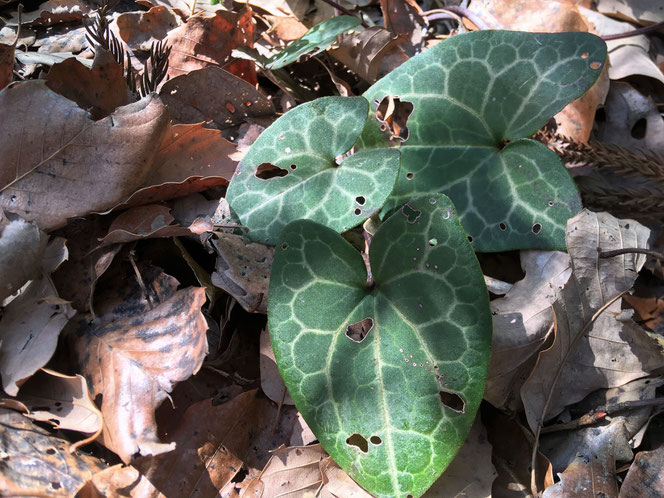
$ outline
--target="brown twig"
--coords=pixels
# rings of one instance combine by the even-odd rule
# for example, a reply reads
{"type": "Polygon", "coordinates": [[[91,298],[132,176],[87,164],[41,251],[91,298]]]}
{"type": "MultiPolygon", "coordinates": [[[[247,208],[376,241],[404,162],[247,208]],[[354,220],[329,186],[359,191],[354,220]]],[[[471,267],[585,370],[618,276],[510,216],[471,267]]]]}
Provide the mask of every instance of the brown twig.
{"type": "Polygon", "coordinates": [[[622,248],[620,249],[611,250],[607,251],[601,251],[599,254],[599,258],[603,259],[631,253],[643,254],[654,257],[663,261],[664,261],[664,254],[653,250],[642,248],[622,248]]]}
{"type": "Polygon", "coordinates": [[[360,20],[361,25],[365,28],[369,28],[369,27],[364,21],[362,18],[357,16],[350,11],[333,0],[323,0],[324,2],[333,7],[337,9],[341,12],[349,16],[356,17],[360,20]]]}
{"type": "Polygon", "coordinates": [[[664,21],[660,21],[660,22],[644,27],[636,29],[632,31],[615,34],[601,36],[602,39],[606,41],[624,38],[646,34],[656,31],[664,27],[664,21]]]}

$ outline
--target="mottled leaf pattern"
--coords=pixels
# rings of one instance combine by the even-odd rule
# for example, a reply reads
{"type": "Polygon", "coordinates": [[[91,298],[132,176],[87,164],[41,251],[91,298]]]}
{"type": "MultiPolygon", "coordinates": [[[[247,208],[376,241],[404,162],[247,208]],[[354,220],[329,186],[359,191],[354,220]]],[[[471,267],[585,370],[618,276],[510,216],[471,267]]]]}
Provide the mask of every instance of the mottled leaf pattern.
{"type": "Polygon", "coordinates": [[[555,154],[542,145],[528,138],[569,102],[583,94],[598,78],[606,57],[606,45],[598,37],[585,33],[566,33],[548,34],[499,31],[481,31],[453,37],[411,59],[372,86],[364,95],[371,102],[372,119],[357,144],[361,149],[390,146],[375,120],[375,111],[385,96],[392,96],[413,104],[414,108],[407,122],[410,137],[401,144],[402,166],[394,191],[385,208],[386,214],[420,193],[441,192],[449,195],[457,208],[462,225],[479,251],[498,251],[517,248],[564,248],[564,232],[566,221],[580,210],[581,204],[576,187],[555,154]]]}
{"type": "Polygon", "coordinates": [[[486,290],[478,263],[447,197],[435,194],[409,202],[383,224],[371,242],[370,257],[375,285],[367,287],[367,273],[361,255],[335,231],[308,220],[293,221],[283,232],[276,249],[269,292],[268,316],[272,342],[282,376],[298,409],[331,457],[359,483],[376,496],[419,496],[429,487],[450,462],[468,434],[483,393],[491,339],[491,321],[486,290]]]}

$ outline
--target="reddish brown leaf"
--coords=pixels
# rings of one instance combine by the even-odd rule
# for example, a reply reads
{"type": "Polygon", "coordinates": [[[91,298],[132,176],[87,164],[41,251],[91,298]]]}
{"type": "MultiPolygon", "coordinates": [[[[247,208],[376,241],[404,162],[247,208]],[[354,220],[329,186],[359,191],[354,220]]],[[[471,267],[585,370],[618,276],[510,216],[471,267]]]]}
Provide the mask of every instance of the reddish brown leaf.
{"type": "MultiPolygon", "coordinates": [[[[170,32],[167,41],[172,48],[169,60],[168,77],[170,78],[210,66],[222,67],[231,61],[231,53],[233,49],[243,46],[252,46],[254,34],[253,14],[250,8],[238,13],[222,10],[216,11],[214,15],[201,15],[192,17],[182,26],[170,32]]],[[[255,71],[251,79],[255,78],[255,71]]]]}
{"type": "Polygon", "coordinates": [[[651,451],[639,452],[636,457],[627,474],[620,490],[620,498],[632,498],[664,496],[664,474],[661,469],[664,469],[664,445],[660,445],[659,447],[651,451]]]}
{"type": "Polygon", "coordinates": [[[150,311],[111,322],[88,331],[85,340],[79,341],[79,355],[83,360],[83,371],[90,380],[93,395],[103,394],[101,410],[104,420],[103,443],[128,463],[135,454],[152,455],[172,450],[174,445],[161,443],[157,437],[154,410],[166,399],[174,384],[186,379],[198,370],[207,351],[206,331],[207,324],[200,310],[205,301],[204,288],[187,288],[177,292],[169,299],[150,311]]]}
{"type": "Polygon", "coordinates": [[[94,120],[99,120],[109,115],[119,107],[129,103],[129,91],[123,73],[123,68],[116,62],[110,53],[99,47],[96,49],[93,67],[89,69],[75,58],[70,58],[60,63],[53,65],[46,78],[46,84],[52,90],[75,102],[83,109],[88,110],[94,120]]]}
{"type": "Polygon", "coordinates": [[[384,23],[385,28],[400,38],[404,42],[404,49],[408,55],[413,56],[417,52],[417,48],[421,45],[427,27],[427,23],[421,15],[422,10],[415,0],[381,0],[380,3],[383,15],[384,23]]]}
{"type": "Polygon", "coordinates": [[[13,78],[14,59],[15,47],[19,37],[18,32],[15,39],[12,44],[6,44],[0,43],[0,90],[12,82],[13,78]]]}
{"type": "Polygon", "coordinates": [[[245,122],[248,117],[270,116],[274,114],[274,109],[270,100],[253,86],[242,79],[215,66],[211,66],[204,69],[193,71],[185,75],[179,76],[165,83],[160,90],[160,95],[164,103],[168,108],[174,120],[181,123],[198,123],[206,121],[213,121],[215,126],[222,130],[245,122]]]}
{"type": "Polygon", "coordinates": [[[119,109],[111,116],[96,122],[91,121],[83,110],[71,101],[49,90],[42,81],[33,80],[0,91],[0,127],[4,132],[0,139],[0,157],[4,158],[0,170],[0,207],[19,214],[27,220],[36,220],[41,229],[50,230],[64,225],[68,217],[84,215],[92,211],[108,209],[140,187],[149,175],[156,147],[166,128],[168,121],[166,109],[157,97],[150,97],[119,109]]]}
{"type": "Polygon", "coordinates": [[[152,8],[146,12],[126,12],[119,15],[115,20],[120,38],[133,50],[149,50],[152,43],[160,41],[168,36],[169,31],[181,25],[182,22],[179,16],[171,9],[165,6],[161,5],[152,8]]]}
{"type": "Polygon", "coordinates": [[[72,454],[68,451],[69,443],[65,440],[54,436],[22,415],[0,407],[0,452],[2,456],[2,472],[0,472],[0,496],[73,496],[83,483],[105,467],[101,461],[88,455],[77,453],[72,454]]]}

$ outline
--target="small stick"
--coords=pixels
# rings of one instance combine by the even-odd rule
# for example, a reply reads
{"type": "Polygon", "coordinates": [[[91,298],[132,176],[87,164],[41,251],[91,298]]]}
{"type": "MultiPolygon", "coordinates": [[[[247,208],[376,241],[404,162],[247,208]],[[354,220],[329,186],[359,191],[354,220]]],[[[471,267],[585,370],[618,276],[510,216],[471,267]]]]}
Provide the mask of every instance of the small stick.
{"type": "Polygon", "coordinates": [[[449,17],[437,17],[438,14],[449,15],[449,13],[455,14],[466,18],[481,30],[487,30],[493,28],[474,13],[463,7],[457,6],[447,6],[443,9],[435,9],[421,13],[421,15],[429,20],[429,21],[439,19],[449,19],[449,17]]]}
{"type": "Polygon", "coordinates": [[[644,254],[664,261],[664,254],[653,250],[641,248],[624,248],[620,249],[599,252],[599,258],[602,259],[614,257],[620,255],[634,253],[640,254],[644,254]]]}
{"type": "Polygon", "coordinates": [[[636,29],[632,31],[615,34],[601,36],[602,39],[606,41],[624,38],[646,34],[651,32],[656,31],[664,27],[664,21],[659,21],[661,22],[644,27],[636,29]]]}

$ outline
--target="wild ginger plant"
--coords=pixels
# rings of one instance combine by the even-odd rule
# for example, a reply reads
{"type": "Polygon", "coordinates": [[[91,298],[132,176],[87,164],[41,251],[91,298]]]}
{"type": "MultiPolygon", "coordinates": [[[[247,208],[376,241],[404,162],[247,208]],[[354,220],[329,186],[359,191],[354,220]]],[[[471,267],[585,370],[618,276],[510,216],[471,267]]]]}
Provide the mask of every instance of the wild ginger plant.
{"type": "Polygon", "coordinates": [[[326,97],[300,105],[277,120],[259,137],[238,166],[226,198],[253,240],[277,246],[268,295],[268,321],[278,366],[295,404],[329,455],[360,484],[376,496],[420,496],[441,475],[465,440],[482,398],[490,355],[491,321],[486,287],[474,252],[533,248],[564,249],[564,224],[582,207],[576,186],[555,153],[530,138],[554,114],[587,91],[597,79],[607,57],[604,41],[587,33],[542,34],[496,31],[480,31],[453,37],[412,58],[368,89],[362,97],[326,97]],[[373,237],[366,259],[339,235],[377,213],[385,220],[373,237]]]}

